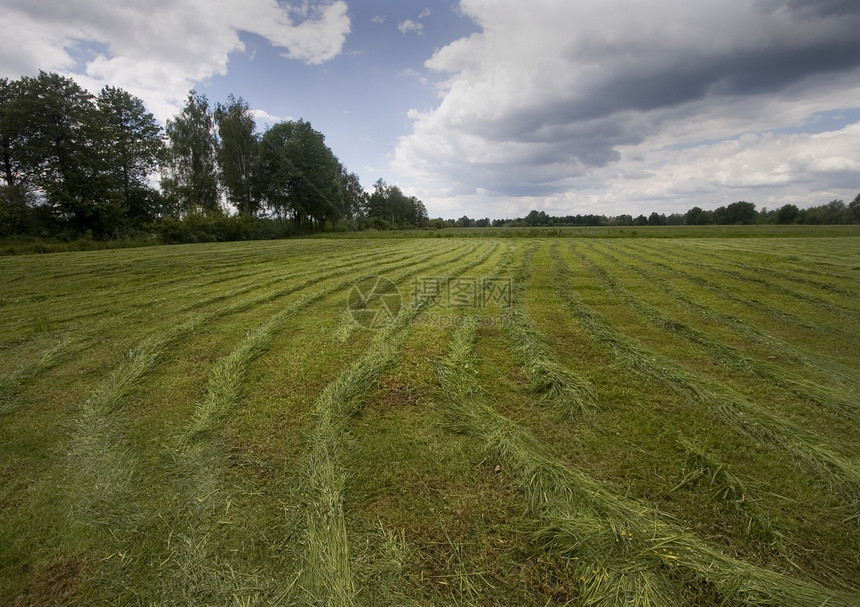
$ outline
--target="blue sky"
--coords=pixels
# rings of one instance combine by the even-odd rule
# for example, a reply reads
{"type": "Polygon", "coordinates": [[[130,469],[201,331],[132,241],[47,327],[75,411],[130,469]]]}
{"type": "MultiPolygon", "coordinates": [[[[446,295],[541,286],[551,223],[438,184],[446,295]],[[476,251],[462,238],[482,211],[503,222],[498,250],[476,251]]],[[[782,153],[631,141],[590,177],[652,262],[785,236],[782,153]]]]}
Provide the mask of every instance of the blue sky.
{"type": "Polygon", "coordinates": [[[839,198],[850,202],[860,191],[860,14],[857,0],[580,0],[334,1],[294,0],[0,0],[0,75],[14,78],[43,69],[67,74],[95,92],[107,83],[133,92],[162,121],[177,113],[191,87],[216,103],[232,93],[249,101],[262,128],[279,120],[304,118],[325,135],[329,146],[369,190],[379,177],[423,199],[431,216],[515,217],[535,208],[553,214],[681,212],[695,205],[710,208],[742,199],[771,208],[790,203],[807,206],[839,198]]]}

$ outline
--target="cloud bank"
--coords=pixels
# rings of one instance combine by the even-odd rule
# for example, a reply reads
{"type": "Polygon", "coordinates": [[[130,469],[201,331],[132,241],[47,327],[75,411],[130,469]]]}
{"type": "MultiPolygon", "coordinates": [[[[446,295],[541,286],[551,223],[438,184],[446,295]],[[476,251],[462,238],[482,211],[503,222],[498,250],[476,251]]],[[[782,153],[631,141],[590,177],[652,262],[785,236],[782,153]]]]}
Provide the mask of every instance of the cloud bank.
{"type": "Polygon", "coordinates": [[[721,204],[747,196],[754,201],[822,202],[860,184],[856,176],[860,154],[858,112],[847,112],[848,121],[822,133],[809,121],[815,114],[860,108],[860,4],[849,0],[676,1],[657,0],[647,3],[605,0],[522,2],[514,0],[463,0],[460,7],[483,31],[439,49],[425,64],[442,78],[439,105],[430,111],[412,111],[413,132],[399,141],[391,168],[441,215],[471,207],[477,215],[503,216],[532,208],[572,212],[620,212],[664,206],[666,211],[703,203],[721,204]]]}
{"type": "Polygon", "coordinates": [[[214,75],[226,73],[229,54],[246,50],[238,33],[245,32],[261,36],[290,59],[318,65],[340,54],[350,26],[346,3],[340,0],[332,3],[304,3],[294,7],[270,0],[121,0],[110,2],[91,0],[2,0],[5,25],[0,36],[0,74],[14,78],[24,74],[33,74],[40,69],[69,74],[88,88],[97,89],[107,83],[121,87],[142,98],[157,117],[163,119],[175,114],[190,87],[214,75]]]}

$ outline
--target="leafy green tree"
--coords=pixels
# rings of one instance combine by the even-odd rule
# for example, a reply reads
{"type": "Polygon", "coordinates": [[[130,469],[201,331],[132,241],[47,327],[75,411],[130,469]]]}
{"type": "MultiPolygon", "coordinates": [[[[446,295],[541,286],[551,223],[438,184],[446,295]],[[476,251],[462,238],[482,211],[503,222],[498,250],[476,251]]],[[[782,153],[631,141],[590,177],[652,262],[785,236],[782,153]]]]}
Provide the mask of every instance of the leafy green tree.
{"type": "Polygon", "coordinates": [[[648,225],[655,226],[661,226],[666,225],[667,221],[665,215],[656,213],[657,212],[652,212],[648,219],[648,225]]]}
{"type": "Polygon", "coordinates": [[[261,176],[261,195],[268,208],[278,216],[290,218],[296,230],[310,230],[321,227],[327,221],[337,222],[345,218],[342,179],[343,170],[333,153],[326,145],[322,134],[314,130],[308,122],[301,120],[282,122],[271,127],[262,137],[257,166],[261,176]]]}
{"type": "Polygon", "coordinates": [[[0,154],[2,162],[2,177],[6,185],[10,187],[25,186],[32,183],[34,171],[32,158],[28,158],[27,141],[27,118],[24,108],[22,83],[18,81],[13,81],[3,78],[0,82],[0,154]]]}
{"type": "Polygon", "coordinates": [[[254,169],[260,141],[255,133],[256,125],[248,104],[241,97],[237,99],[231,94],[226,104],[216,103],[214,117],[218,132],[217,157],[221,181],[228,201],[235,206],[240,214],[250,216],[258,214],[260,210],[260,201],[258,189],[255,185],[254,169]]]}
{"type": "Polygon", "coordinates": [[[354,173],[347,172],[345,168],[341,166],[341,172],[340,181],[343,199],[343,214],[350,219],[355,219],[361,216],[366,208],[368,196],[361,184],[358,176],[354,173]]]}
{"type": "MultiPolygon", "coordinates": [[[[388,222],[394,226],[407,227],[407,226],[422,227],[427,224],[428,220],[427,212],[423,202],[412,196],[406,196],[398,186],[388,184],[380,178],[374,185],[374,192],[369,196],[367,206],[367,217],[381,219],[388,222]]],[[[473,220],[469,220],[470,225],[473,220]]]]}
{"type": "Polygon", "coordinates": [[[776,222],[779,224],[791,224],[796,221],[799,215],[799,210],[797,206],[792,204],[786,204],[776,211],[776,222]]]}
{"type": "Polygon", "coordinates": [[[848,204],[847,211],[847,218],[850,223],[860,223],[860,194],[858,194],[852,202],[848,204]]]}
{"type": "Polygon", "coordinates": [[[36,78],[21,78],[21,109],[25,118],[22,126],[27,149],[23,157],[33,175],[33,183],[43,195],[44,200],[53,216],[64,225],[78,231],[92,231],[96,233],[108,233],[122,215],[122,199],[112,187],[110,176],[106,169],[108,156],[100,116],[93,96],[72,80],[53,73],[40,72],[36,78]]]}
{"type": "Polygon", "coordinates": [[[743,201],[738,201],[727,206],[718,208],[714,213],[718,224],[729,225],[743,224],[748,225],[754,223],[757,217],[755,204],[743,201]]]}
{"type": "Polygon", "coordinates": [[[165,167],[165,176],[162,180],[162,188],[167,196],[172,199],[181,213],[198,212],[210,213],[220,211],[216,155],[216,141],[213,117],[209,110],[208,99],[192,90],[187,97],[186,105],[181,114],[174,119],[168,121],[166,129],[169,145],[165,167]]]}
{"type": "Polygon", "coordinates": [[[22,110],[22,95],[20,83],[3,78],[0,82],[0,161],[2,161],[2,177],[4,184],[0,193],[0,234],[4,235],[28,232],[28,195],[33,178],[32,163],[28,161],[26,139],[23,126],[26,118],[22,110]]]}
{"type": "Polygon", "coordinates": [[[148,178],[156,170],[164,153],[162,130],[151,113],[147,112],[142,101],[124,90],[108,86],[101,91],[97,99],[101,125],[101,145],[105,159],[105,167],[112,179],[114,186],[121,194],[127,214],[136,224],[155,220],[160,213],[157,194],[148,186],[148,178]]]}
{"type": "Polygon", "coordinates": [[[685,213],[684,218],[684,223],[687,225],[703,225],[712,223],[712,217],[710,212],[704,210],[698,206],[694,206],[685,213]]]}

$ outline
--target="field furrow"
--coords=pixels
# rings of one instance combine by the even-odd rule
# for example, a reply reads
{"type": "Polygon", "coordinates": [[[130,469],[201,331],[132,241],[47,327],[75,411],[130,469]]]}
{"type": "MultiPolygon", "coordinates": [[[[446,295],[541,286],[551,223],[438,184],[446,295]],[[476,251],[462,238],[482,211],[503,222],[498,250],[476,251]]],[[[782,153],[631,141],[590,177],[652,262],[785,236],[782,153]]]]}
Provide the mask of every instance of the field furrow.
{"type": "Polygon", "coordinates": [[[860,604],[860,471],[858,435],[860,254],[848,229],[815,237],[800,229],[766,240],[744,230],[639,230],[662,238],[644,238],[621,228],[569,231],[549,227],[515,232],[521,239],[488,238],[476,228],[466,238],[350,237],[178,246],[0,258],[0,605],[353,605],[357,607],[536,605],[846,606],[860,604]]]}
{"type": "Polygon", "coordinates": [[[727,366],[742,372],[749,372],[768,381],[774,385],[798,396],[833,410],[851,420],[860,421],[860,407],[855,396],[808,381],[797,377],[774,364],[750,356],[738,349],[715,340],[705,333],[666,315],[636,296],[619,284],[616,279],[578,249],[576,255],[581,264],[611,293],[637,312],[656,328],[677,334],[709,353],[717,364],[727,366]]]}
{"type": "Polygon", "coordinates": [[[532,511],[542,524],[534,537],[550,550],[576,562],[580,592],[579,603],[585,605],[656,605],[684,604],[690,597],[685,586],[698,582],[709,584],[726,600],[749,605],[850,605],[860,598],[856,593],[829,590],[812,583],[758,568],[721,553],[682,528],[666,521],[663,515],[633,501],[614,495],[585,473],[559,460],[529,433],[485,404],[471,368],[476,368],[472,351],[475,335],[474,326],[466,324],[454,334],[449,355],[440,365],[440,378],[453,422],[485,443],[488,449],[498,453],[515,472],[532,511]]]}
{"type": "Polygon", "coordinates": [[[856,392],[860,390],[860,375],[852,369],[836,360],[793,345],[762,330],[737,317],[723,312],[713,307],[702,304],[677,287],[668,279],[645,269],[631,260],[627,261],[610,253],[602,247],[595,249],[601,256],[618,267],[632,271],[646,280],[655,284],[669,297],[679,302],[705,320],[725,325],[740,336],[767,349],[771,356],[797,362],[816,369],[826,376],[836,380],[856,392]]]}
{"type": "Polygon", "coordinates": [[[648,349],[634,340],[624,335],[604,320],[600,314],[583,303],[570,287],[570,268],[559,254],[555,253],[556,264],[554,269],[559,293],[571,313],[588,329],[595,339],[611,349],[619,362],[632,369],[664,384],[667,388],[679,391],[705,406],[714,415],[738,430],[758,439],[785,449],[806,465],[830,487],[839,493],[850,508],[850,517],[860,516],[860,466],[822,438],[813,434],[754,402],[724,385],[691,372],[669,359],[648,349]]]}

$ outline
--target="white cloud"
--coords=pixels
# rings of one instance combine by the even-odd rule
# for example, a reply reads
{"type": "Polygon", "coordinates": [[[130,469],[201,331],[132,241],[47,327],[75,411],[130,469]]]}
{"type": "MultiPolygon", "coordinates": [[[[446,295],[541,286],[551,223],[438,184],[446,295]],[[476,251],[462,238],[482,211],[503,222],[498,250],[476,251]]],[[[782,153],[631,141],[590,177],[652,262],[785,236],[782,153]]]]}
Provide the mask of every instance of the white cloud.
{"type": "Polygon", "coordinates": [[[149,109],[162,119],[174,114],[188,90],[197,83],[217,74],[226,74],[230,53],[245,51],[238,32],[249,32],[263,37],[290,59],[318,65],[340,54],[350,26],[346,3],[304,4],[296,8],[286,7],[274,0],[124,0],[107,3],[94,0],[51,0],[36,2],[25,0],[2,0],[4,20],[0,30],[0,73],[13,78],[42,69],[70,74],[83,85],[96,89],[105,84],[119,86],[144,99],[149,109]],[[95,49],[95,56],[85,58],[81,67],[80,52],[95,49]]]}
{"type": "Polygon", "coordinates": [[[384,16],[374,16],[371,18],[371,22],[379,24],[383,24],[385,21],[386,17],[384,16]]]}
{"type": "Polygon", "coordinates": [[[844,175],[860,152],[855,132],[848,127],[819,135],[779,135],[772,132],[803,125],[816,112],[860,106],[860,46],[855,33],[860,23],[860,10],[843,3],[824,11],[815,2],[696,2],[661,0],[636,5],[620,0],[526,3],[513,0],[462,0],[460,9],[483,30],[438,50],[425,65],[444,76],[437,108],[424,112],[411,111],[412,132],[399,140],[392,166],[398,179],[433,208],[453,208],[458,200],[485,209],[479,215],[499,216],[512,207],[548,205],[562,212],[620,212],[645,200],[648,205],[686,205],[692,199],[722,204],[743,192],[754,202],[777,195],[816,202],[813,197],[848,188],[844,175]]]}
{"type": "Polygon", "coordinates": [[[420,36],[424,36],[424,26],[421,20],[431,15],[431,10],[428,8],[423,8],[420,12],[415,20],[408,18],[398,24],[398,30],[405,35],[410,32],[414,32],[420,36]]]}
{"type": "Polygon", "coordinates": [[[406,19],[398,24],[398,30],[404,35],[412,31],[416,32],[419,35],[423,35],[423,24],[417,21],[410,19],[406,19]]]}
{"type": "Polygon", "coordinates": [[[251,109],[251,114],[253,115],[258,131],[262,131],[266,129],[267,126],[272,126],[283,121],[288,120],[271,114],[261,109],[251,109]]]}

